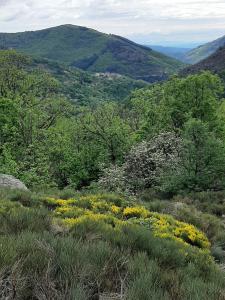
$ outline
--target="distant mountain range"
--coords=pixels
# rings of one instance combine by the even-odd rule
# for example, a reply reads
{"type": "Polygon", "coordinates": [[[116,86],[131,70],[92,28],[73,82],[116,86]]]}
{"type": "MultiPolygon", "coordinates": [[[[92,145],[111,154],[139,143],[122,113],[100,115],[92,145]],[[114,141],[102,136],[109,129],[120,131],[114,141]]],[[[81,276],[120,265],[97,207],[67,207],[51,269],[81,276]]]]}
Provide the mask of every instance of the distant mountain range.
{"type": "Polygon", "coordinates": [[[141,79],[149,82],[153,82],[165,79],[182,69],[185,65],[181,62],[149,48],[135,43],[122,37],[113,35],[106,34],[84,27],[69,25],[64,25],[37,31],[17,33],[0,33],[0,49],[14,49],[33,56],[57,61],[66,65],[97,73],[102,73],[107,72],[121,74],[137,79],[141,79]]]}
{"type": "Polygon", "coordinates": [[[184,62],[185,62],[185,60],[184,58],[186,53],[187,53],[192,49],[190,48],[175,47],[171,47],[156,45],[148,45],[146,46],[154,50],[164,54],[168,56],[184,62]]]}
{"type": "Polygon", "coordinates": [[[175,47],[170,47],[154,45],[149,46],[147,46],[152,48],[153,50],[157,51],[181,61],[184,63],[189,64],[193,64],[193,65],[207,58],[213,54],[220,48],[224,46],[225,46],[225,36],[223,36],[211,42],[204,44],[192,49],[175,47]]]}
{"type": "Polygon", "coordinates": [[[183,54],[182,61],[183,61],[190,64],[194,64],[199,62],[204,59],[208,57],[212,54],[216,52],[219,48],[225,46],[225,36],[222,37],[213,41],[200,46],[189,51],[183,54]]]}
{"type": "Polygon", "coordinates": [[[224,72],[225,70],[225,46],[221,47],[215,52],[208,57],[206,59],[202,60],[198,63],[188,67],[181,71],[181,74],[185,74],[184,75],[188,74],[192,74],[197,73],[203,70],[208,70],[214,73],[220,74],[224,72]]]}

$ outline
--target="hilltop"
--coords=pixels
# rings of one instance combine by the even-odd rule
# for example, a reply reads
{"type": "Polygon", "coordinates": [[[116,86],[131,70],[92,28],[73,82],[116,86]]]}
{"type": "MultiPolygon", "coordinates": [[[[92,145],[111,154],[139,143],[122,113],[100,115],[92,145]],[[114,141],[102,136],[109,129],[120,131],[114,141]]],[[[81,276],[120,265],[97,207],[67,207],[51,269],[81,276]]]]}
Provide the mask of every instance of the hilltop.
{"type": "Polygon", "coordinates": [[[139,45],[129,40],[119,36],[99,32],[89,28],[72,25],[64,25],[42,30],[17,33],[0,33],[0,48],[11,49],[11,48],[33,56],[49,59],[64,63],[68,66],[76,67],[88,71],[100,73],[105,72],[116,73],[151,82],[159,81],[165,79],[170,75],[174,74],[184,66],[181,62],[177,61],[147,47],[139,45]]]}

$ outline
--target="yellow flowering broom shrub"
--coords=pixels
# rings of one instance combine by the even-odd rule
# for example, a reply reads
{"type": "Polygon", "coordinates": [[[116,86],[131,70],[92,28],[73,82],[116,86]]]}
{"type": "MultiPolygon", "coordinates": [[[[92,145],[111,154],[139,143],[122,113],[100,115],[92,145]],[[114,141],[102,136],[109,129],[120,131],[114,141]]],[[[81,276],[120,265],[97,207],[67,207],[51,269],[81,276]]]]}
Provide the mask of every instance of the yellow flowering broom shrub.
{"type": "Polygon", "coordinates": [[[142,217],[143,218],[147,218],[149,216],[150,212],[148,210],[141,206],[137,206],[139,207],[126,207],[123,211],[123,216],[128,219],[131,218],[135,217],[138,218],[142,217]]]}
{"type": "Polygon", "coordinates": [[[143,226],[148,228],[156,237],[161,238],[174,240],[187,246],[194,246],[203,249],[210,249],[210,244],[206,236],[193,225],[175,220],[172,216],[149,211],[143,206],[139,206],[129,205],[129,203],[123,199],[115,198],[107,198],[107,196],[99,195],[90,195],[86,196],[83,196],[78,199],[73,199],[65,200],[49,198],[42,200],[47,206],[49,205],[54,208],[53,211],[55,218],[60,218],[65,226],[74,226],[88,220],[97,222],[99,221],[116,226],[122,222],[143,226]]]}
{"type": "Polygon", "coordinates": [[[166,238],[173,239],[188,245],[196,246],[202,249],[209,249],[210,244],[207,238],[204,233],[200,231],[193,225],[182,222],[176,220],[172,217],[168,215],[161,214],[150,212],[148,217],[146,218],[133,219],[132,221],[137,224],[140,224],[148,228],[154,232],[154,235],[162,238],[166,238]]]}

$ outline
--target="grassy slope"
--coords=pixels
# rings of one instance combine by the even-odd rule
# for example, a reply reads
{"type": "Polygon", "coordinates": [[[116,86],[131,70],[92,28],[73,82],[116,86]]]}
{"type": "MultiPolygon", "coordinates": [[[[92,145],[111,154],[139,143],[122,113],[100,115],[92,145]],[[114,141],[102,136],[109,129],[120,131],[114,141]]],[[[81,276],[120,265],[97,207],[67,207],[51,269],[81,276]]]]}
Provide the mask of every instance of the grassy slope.
{"type": "Polygon", "coordinates": [[[216,40],[200,46],[186,53],[183,58],[185,62],[192,64],[198,63],[200,61],[208,57],[215,52],[221,47],[225,45],[225,36],[222,37],[216,40]]]}
{"type": "MultiPolygon", "coordinates": [[[[0,299],[42,299],[79,300],[112,299],[147,300],[151,299],[166,300],[223,300],[225,287],[224,272],[220,271],[212,257],[204,236],[201,232],[191,225],[176,221],[173,217],[161,213],[170,211],[179,220],[191,223],[208,234],[214,245],[215,229],[217,234],[217,241],[223,242],[224,236],[222,222],[212,214],[201,213],[186,205],[185,201],[190,203],[192,198],[177,198],[172,201],[150,200],[140,203],[152,209],[150,211],[141,206],[139,202],[113,194],[103,194],[87,195],[75,194],[71,191],[50,191],[51,198],[39,194],[12,191],[0,190],[0,225],[1,230],[0,241],[0,299]],[[159,215],[151,211],[160,211],[159,215]]],[[[209,204],[207,198],[213,195],[198,195],[200,209],[201,203],[209,204]]],[[[222,248],[218,249],[214,253],[216,258],[223,262],[224,252],[222,248]]],[[[219,200],[225,195],[217,195],[214,200],[219,200]]]]}
{"type": "Polygon", "coordinates": [[[95,72],[114,72],[133,77],[137,79],[144,79],[148,81],[153,81],[166,78],[169,75],[173,74],[183,67],[182,63],[150,49],[146,47],[138,45],[126,39],[113,35],[109,35],[87,28],[70,25],[66,25],[33,32],[16,33],[12,34],[4,33],[0,33],[0,47],[13,48],[20,50],[28,54],[59,61],[69,65],[78,67],[85,70],[89,70],[95,72]]]}

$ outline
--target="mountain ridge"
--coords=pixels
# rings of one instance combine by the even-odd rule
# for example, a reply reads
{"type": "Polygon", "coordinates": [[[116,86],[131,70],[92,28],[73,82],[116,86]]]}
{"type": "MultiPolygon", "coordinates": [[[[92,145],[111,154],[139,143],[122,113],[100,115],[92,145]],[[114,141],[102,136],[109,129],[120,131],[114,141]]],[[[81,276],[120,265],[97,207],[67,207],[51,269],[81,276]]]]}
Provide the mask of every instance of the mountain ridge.
{"type": "Polygon", "coordinates": [[[195,64],[205,59],[214,53],[221,47],[225,46],[225,35],[217,39],[202,45],[198,46],[198,47],[191,50],[184,54],[183,59],[184,62],[192,64],[195,64]]]}
{"type": "Polygon", "coordinates": [[[203,60],[202,60],[196,64],[189,66],[181,71],[180,73],[185,75],[198,73],[198,72],[206,70],[210,71],[213,73],[221,74],[221,73],[225,71],[225,45],[224,47],[220,47],[216,52],[212,54],[208,57],[203,60]]]}
{"type": "Polygon", "coordinates": [[[149,82],[153,82],[165,79],[174,74],[184,66],[184,64],[172,58],[166,56],[147,47],[136,43],[118,35],[102,33],[93,29],[75,25],[68,24],[39,30],[14,33],[0,33],[0,47],[10,49],[14,49],[29,55],[53,60],[67,64],[67,65],[96,73],[103,72],[117,73],[123,75],[129,76],[135,79],[141,79],[149,82]]]}

